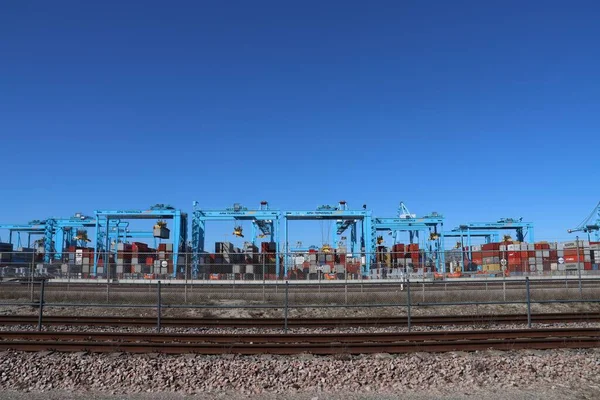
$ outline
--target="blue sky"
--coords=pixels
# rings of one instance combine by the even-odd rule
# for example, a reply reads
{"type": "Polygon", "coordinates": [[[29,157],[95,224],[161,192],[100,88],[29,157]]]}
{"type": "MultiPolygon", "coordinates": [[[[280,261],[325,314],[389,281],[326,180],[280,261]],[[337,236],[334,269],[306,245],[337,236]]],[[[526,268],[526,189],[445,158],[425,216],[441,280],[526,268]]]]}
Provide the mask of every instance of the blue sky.
{"type": "MultiPolygon", "coordinates": [[[[288,2],[258,1],[107,1],[103,2],[37,1],[4,2],[0,8],[0,154],[3,166],[0,223],[18,222],[97,209],[143,209],[159,201],[190,211],[194,199],[204,208],[223,208],[237,201],[251,207],[265,199],[280,209],[309,209],[344,199],[357,208],[366,203],[378,216],[393,216],[401,199],[419,216],[434,210],[446,215],[448,229],[467,221],[491,221],[510,215],[535,222],[537,239],[567,239],[566,229],[580,222],[599,200],[600,52],[598,45],[600,5],[592,1],[458,1],[288,2]]],[[[321,229],[317,222],[292,234],[290,240],[320,241],[321,229]]],[[[210,240],[222,239],[232,228],[218,226],[210,240]]]]}

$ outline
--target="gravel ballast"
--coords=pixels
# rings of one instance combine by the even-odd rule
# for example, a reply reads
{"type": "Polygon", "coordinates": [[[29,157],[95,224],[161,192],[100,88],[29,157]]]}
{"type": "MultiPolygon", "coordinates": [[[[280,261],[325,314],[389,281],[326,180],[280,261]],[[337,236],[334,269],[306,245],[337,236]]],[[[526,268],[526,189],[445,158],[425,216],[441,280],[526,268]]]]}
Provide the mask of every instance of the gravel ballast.
{"type": "Polygon", "coordinates": [[[335,398],[342,393],[376,396],[371,398],[396,398],[400,395],[441,396],[455,394],[462,396],[477,396],[477,392],[493,393],[507,391],[537,394],[564,392],[591,399],[600,397],[600,350],[580,350],[449,353],[438,354],[420,353],[393,356],[386,354],[359,356],[318,357],[314,356],[201,356],[192,354],[177,356],[160,355],[63,353],[28,353],[9,351],[0,353],[0,387],[1,391],[34,392],[60,392],[114,395],[137,393],[155,394],[164,393],[195,395],[200,397],[253,398],[260,396],[279,398],[335,398]]]}

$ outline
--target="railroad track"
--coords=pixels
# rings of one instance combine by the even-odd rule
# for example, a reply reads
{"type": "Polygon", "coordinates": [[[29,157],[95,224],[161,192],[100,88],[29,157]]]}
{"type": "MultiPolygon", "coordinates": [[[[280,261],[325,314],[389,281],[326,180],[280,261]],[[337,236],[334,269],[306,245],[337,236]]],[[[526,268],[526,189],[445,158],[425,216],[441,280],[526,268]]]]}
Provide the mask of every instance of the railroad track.
{"type": "MultiPolygon", "coordinates": [[[[161,327],[219,328],[282,328],[286,322],[282,318],[183,318],[161,317],[161,327]]],[[[345,318],[290,318],[287,322],[287,327],[320,328],[393,326],[406,326],[408,322],[407,317],[347,317],[345,318]]],[[[527,316],[522,314],[491,314],[487,315],[415,316],[411,317],[411,325],[426,326],[455,325],[499,324],[518,324],[527,322],[527,316]]],[[[153,327],[157,326],[157,319],[153,317],[109,317],[87,316],[43,316],[43,325],[96,326],[130,326],[153,327]]],[[[543,314],[532,314],[531,319],[533,323],[561,323],[594,322],[600,321],[600,313],[547,313],[543,314]]],[[[0,316],[0,325],[37,325],[39,317],[30,315],[12,315],[8,316],[0,316]]]]}
{"type": "Polygon", "coordinates": [[[600,330],[593,328],[583,328],[569,329],[556,329],[462,331],[438,332],[357,334],[254,335],[208,335],[128,333],[86,332],[0,332],[0,350],[32,351],[159,353],[169,354],[192,353],[201,354],[240,354],[245,355],[268,354],[288,355],[306,353],[321,355],[346,354],[433,352],[456,351],[535,349],[584,348],[600,347],[600,330]]]}

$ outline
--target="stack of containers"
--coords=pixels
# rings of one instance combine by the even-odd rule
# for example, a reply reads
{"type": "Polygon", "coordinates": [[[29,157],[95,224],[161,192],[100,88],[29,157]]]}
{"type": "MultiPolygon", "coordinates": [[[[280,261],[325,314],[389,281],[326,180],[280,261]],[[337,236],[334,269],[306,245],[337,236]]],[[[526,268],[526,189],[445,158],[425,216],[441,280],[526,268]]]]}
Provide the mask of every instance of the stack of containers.
{"type": "Polygon", "coordinates": [[[12,260],[11,260],[13,264],[30,264],[35,256],[35,249],[29,248],[19,247],[12,255],[12,260]]]}
{"type": "Polygon", "coordinates": [[[66,272],[63,267],[63,272],[68,273],[82,273],[85,279],[92,271],[92,266],[94,262],[94,249],[90,248],[84,248],[73,246],[67,247],[68,259],[68,264],[66,267],[66,272]]]}
{"type": "Polygon", "coordinates": [[[600,268],[600,242],[590,242],[591,257],[592,265],[592,269],[595,270],[599,270],[600,268]]]}
{"type": "Polygon", "coordinates": [[[392,266],[404,269],[405,263],[405,245],[403,244],[394,244],[392,248],[391,261],[392,259],[392,266]]]}
{"type": "Polygon", "coordinates": [[[346,258],[347,248],[344,246],[339,246],[336,250],[334,269],[334,272],[340,276],[345,274],[346,272],[346,258]]]}
{"type": "Polygon", "coordinates": [[[471,262],[476,265],[478,266],[482,266],[483,264],[483,257],[482,246],[480,245],[472,245],[471,250],[471,262]]]}
{"type": "Polygon", "coordinates": [[[118,243],[117,246],[116,274],[119,276],[123,274],[125,270],[126,272],[130,271],[131,269],[132,249],[132,245],[127,243],[118,243]]]}
{"type": "Polygon", "coordinates": [[[0,241],[0,263],[10,263],[12,259],[13,245],[10,243],[1,243],[0,241]]]}
{"type": "Polygon", "coordinates": [[[501,271],[500,258],[500,243],[488,243],[481,246],[482,259],[482,263],[481,263],[483,271],[501,271]]]}
{"type": "Polygon", "coordinates": [[[409,256],[406,260],[407,264],[407,266],[410,270],[410,268],[414,269],[416,264],[417,268],[419,264],[419,245],[417,244],[408,244],[407,247],[407,252],[409,256]]]}
{"type": "MultiPolygon", "coordinates": [[[[508,266],[508,271],[511,273],[518,273],[518,274],[526,272],[530,270],[529,263],[529,244],[524,242],[514,242],[511,244],[506,244],[506,256],[504,257],[507,261],[508,266]]],[[[533,262],[535,266],[535,258],[533,262]]]]}
{"type": "Polygon", "coordinates": [[[142,264],[147,264],[147,258],[150,254],[150,250],[149,246],[145,243],[137,242],[132,242],[132,249],[131,266],[130,273],[135,274],[142,274],[142,264]]]}
{"type": "Polygon", "coordinates": [[[173,243],[164,243],[158,245],[158,259],[154,261],[154,273],[162,275],[171,274],[173,273],[173,261],[172,257],[173,249],[173,243]],[[163,265],[165,260],[166,262],[166,266],[163,265]]]}
{"type": "Polygon", "coordinates": [[[309,249],[308,261],[309,263],[309,274],[316,274],[318,270],[317,271],[318,259],[318,254],[316,249],[309,249]]]}
{"type": "Polygon", "coordinates": [[[541,273],[544,271],[551,271],[551,263],[550,244],[546,242],[539,242],[534,244],[535,254],[535,271],[541,273]]]}
{"type": "Polygon", "coordinates": [[[277,248],[275,242],[261,242],[261,253],[263,253],[265,257],[265,279],[276,279],[276,261],[277,253],[276,255],[277,248]]]}
{"type": "Polygon", "coordinates": [[[572,241],[562,243],[564,257],[564,267],[566,270],[581,269],[591,269],[591,256],[590,243],[586,241],[572,241]],[[589,264],[589,268],[586,268],[586,264],[589,264]]]}

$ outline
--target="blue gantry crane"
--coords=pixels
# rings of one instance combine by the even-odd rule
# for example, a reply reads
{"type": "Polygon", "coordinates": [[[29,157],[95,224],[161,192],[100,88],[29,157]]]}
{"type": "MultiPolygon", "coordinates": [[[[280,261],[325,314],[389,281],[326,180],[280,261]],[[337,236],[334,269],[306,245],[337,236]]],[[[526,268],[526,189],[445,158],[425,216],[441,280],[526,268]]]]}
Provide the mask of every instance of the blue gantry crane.
{"type": "Polygon", "coordinates": [[[569,228],[568,233],[582,232],[587,233],[589,241],[594,233],[595,241],[600,241],[600,203],[599,201],[588,217],[583,220],[576,228],[570,229],[569,228]]]}
{"type": "MultiPolygon", "coordinates": [[[[430,263],[435,266],[437,271],[445,272],[444,245],[444,236],[443,227],[444,217],[440,214],[436,212],[421,217],[411,214],[404,202],[401,201],[398,210],[398,216],[394,218],[381,218],[377,217],[373,218],[373,223],[372,227],[373,231],[372,236],[376,237],[378,232],[388,232],[393,236],[395,245],[400,242],[399,236],[401,232],[409,232],[409,243],[418,243],[420,248],[424,249],[425,263],[430,263]]],[[[371,251],[375,252],[376,249],[374,244],[371,251]]]]}
{"type": "MultiPolygon", "coordinates": [[[[366,209],[366,204],[359,210],[351,210],[345,201],[340,201],[337,206],[324,205],[319,207],[315,210],[295,211],[284,211],[283,216],[284,225],[283,230],[284,275],[288,273],[289,267],[289,258],[287,255],[293,250],[289,244],[289,221],[298,220],[328,220],[336,222],[336,228],[333,232],[332,237],[332,244],[337,243],[337,237],[343,234],[346,230],[350,229],[350,246],[349,250],[353,257],[360,253],[365,255],[367,265],[371,265],[375,254],[375,236],[373,236],[372,223],[372,212],[366,209]],[[361,233],[359,239],[357,222],[361,222],[361,233]]],[[[279,264],[277,267],[277,274],[280,275],[279,264]]]]}
{"type": "Polygon", "coordinates": [[[471,238],[483,238],[485,243],[492,243],[501,241],[499,231],[489,230],[491,231],[480,231],[472,232],[468,235],[463,231],[459,228],[456,228],[451,231],[444,232],[444,238],[460,238],[461,242],[466,246],[471,246],[471,238]],[[463,243],[465,238],[467,239],[467,243],[463,243]]]}
{"type": "Polygon", "coordinates": [[[532,243],[534,242],[534,230],[533,223],[529,222],[522,222],[523,218],[502,218],[495,222],[474,222],[466,224],[463,224],[453,230],[453,231],[461,234],[467,238],[468,252],[468,257],[470,261],[472,257],[471,238],[476,234],[486,234],[489,232],[493,232],[514,231],[516,236],[515,241],[523,242],[527,240],[532,243]]]}
{"type": "MultiPolygon", "coordinates": [[[[97,276],[98,272],[98,262],[102,252],[107,252],[111,251],[111,241],[113,238],[130,237],[150,237],[149,233],[144,231],[135,233],[128,230],[127,220],[157,220],[159,221],[168,220],[172,221],[173,262],[173,277],[176,277],[179,265],[179,253],[186,251],[187,231],[187,214],[171,206],[163,204],[157,204],[146,210],[99,210],[95,211],[95,218],[96,240],[95,245],[93,274],[97,276]]],[[[108,262],[108,257],[106,257],[105,266],[108,262]]]]}
{"type": "MultiPolygon", "coordinates": [[[[250,240],[255,246],[258,236],[268,238],[268,241],[276,244],[276,253],[279,254],[279,238],[278,240],[279,220],[281,217],[281,211],[277,210],[270,210],[268,201],[261,201],[260,205],[258,209],[249,209],[238,203],[234,203],[233,207],[222,210],[210,210],[198,208],[198,202],[193,203],[194,209],[192,215],[192,272],[193,276],[198,276],[200,265],[200,254],[205,251],[205,243],[206,221],[235,221],[234,235],[240,237],[244,237],[242,221],[251,221],[252,230],[250,240]]],[[[276,264],[277,271],[279,269],[279,257],[277,257],[276,264]]]]}
{"type": "Polygon", "coordinates": [[[88,242],[87,234],[77,230],[81,228],[95,227],[95,220],[79,213],[70,218],[58,218],[54,217],[43,220],[35,220],[23,225],[0,225],[0,229],[9,229],[9,240],[12,244],[12,237],[13,233],[17,233],[18,237],[17,247],[21,246],[20,233],[27,233],[28,236],[27,247],[31,247],[31,235],[38,235],[43,237],[35,241],[44,247],[44,262],[49,263],[54,259],[59,260],[62,258],[62,254],[65,248],[71,245],[82,245],[82,242],[88,242]]]}
{"type": "Polygon", "coordinates": [[[95,218],[87,216],[81,213],[77,213],[69,218],[49,218],[46,223],[45,236],[44,242],[45,246],[45,261],[47,264],[52,258],[58,261],[62,259],[64,249],[70,246],[87,247],[87,243],[92,241],[88,238],[87,229],[91,228],[95,228],[96,224],[95,218]],[[53,251],[46,246],[49,243],[54,243],[54,247],[53,251]]]}
{"type": "Polygon", "coordinates": [[[25,224],[0,224],[0,229],[4,229],[9,231],[9,238],[8,243],[15,245],[18,247],[22,247],[23,243],[22,242],[21,234],[27,234],[27,248],[31,247],[31,242],[32,236],[44,236],[46,231],[46,220],[33,220],[25,224]],[[13,242],[15,233],[16,235],[16,243],[13,242]]]}
{"type": "Polygon", "coordinates": [[[517,218],[503,218],[495,222],[474,222],[461,225],[452,231],[464,233],[470,242],[470,237],[473,232],[490,231],[514,231],[516,235],[515,240],[521,242],[528,241],[532,243],[534,242],[534,230],[533,223],[529,222],[523,222],[523,218],[515,219],[517,218]]]}

